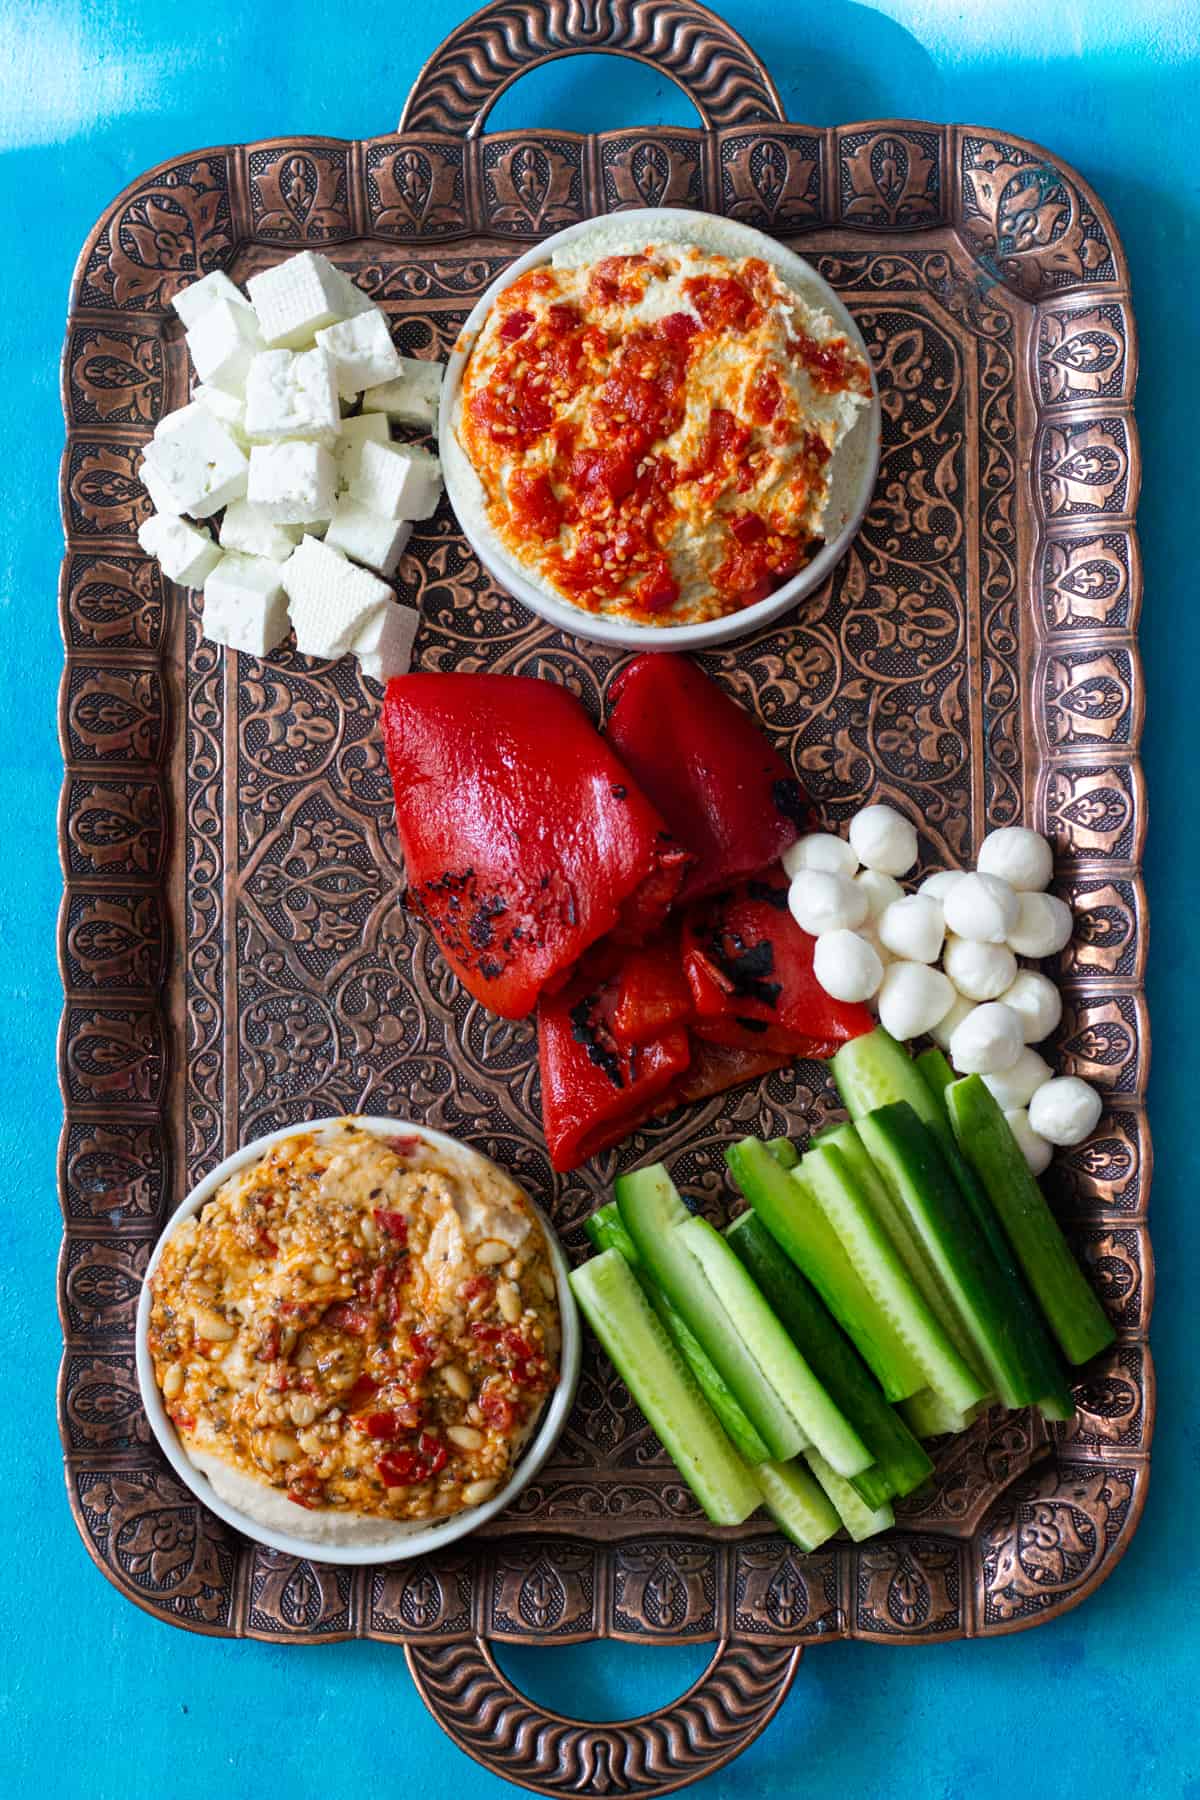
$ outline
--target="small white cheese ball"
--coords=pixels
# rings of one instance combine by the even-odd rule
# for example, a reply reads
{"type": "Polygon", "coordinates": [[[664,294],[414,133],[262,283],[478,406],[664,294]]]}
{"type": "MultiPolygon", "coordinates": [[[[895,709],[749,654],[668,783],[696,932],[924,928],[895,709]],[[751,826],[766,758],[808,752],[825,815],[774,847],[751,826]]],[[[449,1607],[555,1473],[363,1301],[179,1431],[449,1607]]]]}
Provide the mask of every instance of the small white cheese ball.
{"type": "Polygon", "coordinates": [[[859,866],[859,859],[847,841],[831,833],[812,833],[801,837],[784,851],[781,859],[785,871],[790,878],[802,869],[814,869],[853,877],[859,866]]]}
{"type": "Polygon", "coordinates": [[[849,826],[850,843],[861,863],[870,869],[894,876],[904,875],[913,867],[917,859],[917,836],[914,826],[893,808],[879,803],[860,810],[852,819],[849,826]]]}
{"type": "Polygon", "coordinates": [[[898,1041],[907,1041],[932,1030],[953,1004],[954,992],[949,980],[938,971],[923,963],[910,961],[895,961],[886,968],[879,994],[879,1015],[881,1024],[898,1041]]]}
{"type": "Polygon", "coordinates": [[[1005,945],[979,942],[949,934],[943,957],[943,968],[959,994],[972,1001],[981,1002],[999,999],[1013,982],[1017,972],[1016,957],[1005,945]]]}
{"type": "Polygon", "coordinates": [[[992,1074],[1012,1067],[1020,1056],[1023,1046],[1020,1020],[1010,1009],[995,1001],[975,1006],[951,1035],[949,1052],[951,1063],[961,1073],[992,1074]]]}
{"type": "Polygon", "coordinates": [[[1062,1016],[1062,1001],[1059,991],[1052,981],[1040,972],[1031,970],[1019,970],[1011,985],[998,997],[1021,1018],[1025,1043],[1030,1044],[1041,1042],[1055,1030],[1062,1016]]]}
{"type": "Polygon", "coordinates": [[[1035,1131],[1030,1124],[1028,1111],[1023,1107],[1006,1111],[1005,1118],[1023,1154],[1030,1172],[1036,1177],[1043,1173],[1051,1161],[1053,1150],[1049,1142],[1035,1131]]]}
{"type": "Polygon", "coordinates": [[[965,874],[946,894],[943,903],[946,927],[958,936],[976,941],[1004,944],[1017,917],[1019,897],[1007,882],[995,876],[974,872],[965,874]]]}
{"type": "Polygon", "coordinates": [[[949,1010],[937,1024],[931,1028],[931,1035],[943,1051],[948,1051],[953,1033],[962,1022],[967,1017],[975,1010],[975,1003],[968,1000],[963,996],[956,994],[955,1000],[949,1010]]]}
{"type": "Polygon", "coordinates": [[[1025,1046],[1011,1068],[983,1075],[982,1079],[1004,1111],[1026,1107],[1038,1089],[1053,1077],[1053,1070],[1035,1050],[1025,1046]]]}
{"type": "Polygon", "coordinates": [[[865,1002],[877,992],[884,977],[883,964],[873,945],[865,938],[848,929],[838,929],[822,933],[817,939],[813,955],[814,974],[821,987],[834,998],[846,1002],[865,1002]]]}
{"type": "Polygon", "coordinates": [[[1027,827],[1008,827],[994,830],[984,838],[977,860],[977,870],[1003,878],[1017,891],[1034,891],[1044,889],[1050,881],[1053,870],[1052,848],[1044,836],[1027,827]]]}
{"type": "Polygon", "coordinates": [[[920,963],[933,963],[940,954],[944,937],[944,922],[940,901],[914,893],[891,902],[878,918],[877,929],[881,941],[896,957],[920,963]]]}
{"type": "Polygon", "coordinates": [[[904,897],[904,889],[892,876],[875,870],[864,869],[854,876],[855,883],[866,893],[868,900],[868,919],[876,922],[885,909],[896,901],[904,897]]]}
{"type": "Polygon", "coordinates": [[[1103,1102],[1097,1090],[1077,1077],[1055,1077],[1037,1089],[1029,1104],[1029,1118],[1032,1129],[1053,1145],[1067,1147],[1079,1144],[1092,1134],[1100,1120],[1103,1102]]]}
{"type": "Polygon", "coordinates": [[[961,880],[966,872],[961,870],[939,870],[928,876],[919,884],[918,893],[944,902],[946,894],[961,880]]]}
{"type": "Polygon", "coordinates": [[[815,869],[801,869],[792,878],[788,892],[788,903],[793,917],[802,929],[817,937],[828,931],[843,929],[853,930],[866,921],[868,908],[867,897],[849,877],[815,869]]]}
{"type": "Polygon", "coordinates": [[[1070,940],[1073,928],[1072,910],[1063,901],[1052,895],[1039,893],[1023,893],[1019,896],[1016,914],[1006,934],[1009,945],[1017,954],[1033,958],[1042,958],[1060,952],[1070,940]]]}

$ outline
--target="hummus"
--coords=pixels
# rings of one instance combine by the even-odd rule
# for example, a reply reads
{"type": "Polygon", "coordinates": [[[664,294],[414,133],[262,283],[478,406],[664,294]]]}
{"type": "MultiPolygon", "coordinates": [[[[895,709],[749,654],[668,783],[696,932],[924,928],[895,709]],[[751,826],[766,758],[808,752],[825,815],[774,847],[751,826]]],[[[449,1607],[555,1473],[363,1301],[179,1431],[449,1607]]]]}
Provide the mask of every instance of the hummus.
{"type": "Polygon", "coordinates": [[[231,1176],[206,1205],[172,1232],[153,1275],[148,1346],[164,1404],[186,1454],[222,1498],[262,1526],[329,1543],[373,1543],[481,1503],[506,1481],[558,1373],[559,1325],[555,1279],[541,1228],[522,1190],[485,1158],[411,1136],[382,1137],[348,1120],[279,1141],[259,1161],[231,1176]]]}
{"type": "Polygon", "coordinates": [[[580,239],[546,264],[528,270],[499,294],[469,351],[450,435],[468,470],[492,536],[535,586],[585,611],[651,625],[678,625],[722,617],[759,601],[810,561],[823,542],[834,452],[871,400],[870,368],[842,330],[762,259],[692,244],[635,242],[597,257],[595,244],[580,239]]]}

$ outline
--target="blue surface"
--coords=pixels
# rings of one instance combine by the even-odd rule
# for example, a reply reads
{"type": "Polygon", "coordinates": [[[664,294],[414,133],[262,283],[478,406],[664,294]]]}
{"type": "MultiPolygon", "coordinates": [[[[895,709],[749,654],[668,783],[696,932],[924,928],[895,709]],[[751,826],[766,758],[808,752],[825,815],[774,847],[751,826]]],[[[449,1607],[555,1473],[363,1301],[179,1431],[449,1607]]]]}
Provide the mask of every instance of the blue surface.
{"type": "MultiPolygon", "coordinates": [[[[0,1109],[0,1154],[8,1192],[7,1250],[0,1253],[0,1461],[6,1542],[23,1532],[0,1581],[0,1766],[4,1791],[105,1800],[131,1792],[203,1800],[273,1789],[295,1800],[365,1793],[479,1797],[500,1787],[450,1748],[418,1704],[397,1651],[355,1644],[308,1652],[214,1642],[170,1630],[133,1609],[91,1568],[67,1514],[51,1405],[59,1334],[54,1312],[57,975],[52,950],[59,881],[53,825],[60,775],[53,703],[61,656],[53,602],[60,546],[55,493],[61,438],[56,372],[69,273],[82,237],[107,200],[146,166],[191,147],[293,132],[363,136],[393,125],[414,71],[462,14],[456,1],[261,4],[4,0],[0,7],[0,215],[4,220],[0,355],[10,394],[0,414],[4,507],[0,546],[0,784],[10,797],[8,852],[0,862],[0,1006],[7,1067],[0,1109]]],[[[1146,758],[1155,822],[1148,863],[1153,912],[1155,1229],[1160,1275],[1155,1340],[1162,1389],[1154,1480],[1143,1527],[1118,1574],[1076,1613],[1033,1635],[913,1653],[838,1644],[809,1655],[783,1716],[710,1794],[992,1799],[1098,1792],[1200,1800],[1196,1699],[1200,1684],[1200,1576],[1190,1509],[1200,1472],[1200,1398],[1184,1277],[1200,1270],[1200,1222],[1186,1149],[1194,1125],[1194,1043],[1186,1022],[1198,1000],[1196,936],[1186,925],[1197,868],[1192,684],[1181,673],[1200,664],[1194,569],[1197,231],[1194,136],[1200,126],[1200,15],[1194,3],[1083,0],[892,0],[880,9],[833,0],[728,0],[722,10],[766,58],[792,118],[821,124],[897,114],[994,125],[1041,142],[1081,168],[1108,203],[1131,260],[1143,353],[1138,409],[1144,452],[1146,758]]],[[[494,116],[496,126],[693,123],[687,103],[653,72],[600,59],[560,64],[518,85],[494,116]]],[[[601,1718],[641,1710],[683,1689],[700,1665],[699,1653],[600,1647],[509,1655],[509,1669],[543,1700],[601,1718]]]]}

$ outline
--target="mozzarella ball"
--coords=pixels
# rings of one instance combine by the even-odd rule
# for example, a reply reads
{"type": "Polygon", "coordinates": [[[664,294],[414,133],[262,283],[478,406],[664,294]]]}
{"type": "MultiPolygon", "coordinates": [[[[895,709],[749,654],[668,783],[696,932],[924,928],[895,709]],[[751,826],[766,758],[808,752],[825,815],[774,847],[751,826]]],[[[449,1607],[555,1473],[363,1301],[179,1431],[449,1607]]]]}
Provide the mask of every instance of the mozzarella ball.
{"type": "Polygon", "coordinates": [[[1044,889],[1050,881],[1053,870],[1053,856],[1050,844],[1041,834],[1025,827],[1007,827],[990,832],[982,842],[977,860],[977,870],[1002,878],[1018,891],[1034,891],[1044,889]]]}
{"type": "Polygon", "coordinates": [[[865,938],[848,929],[836,929],[822,934],[817,938],[813,956],[814,974],[821,987],[834,998],[846,1002],[863,1002],[872,997],[880,987],[884,973],[883,964],[873,945],[865,938]]]}
{"type": "Polygon", "coordinates": [[[855,883],[867,894],[870,921],[876,921],[886,908],[896,901],[904,897],[904,889],[892,876],[875,870],[864,869],[854,876],[855,883]]]}
{"type": "Polygon", "coordinates": [[[1079,1144],[1092,1134],[1100,1120],[1102,1109],[1102,1098],[1093,1087],[1077,1077],[1055,1077],[1037,1089],[1029,1104],[1029,1118],[1032,1129],[1053,1145],[1067,1147],[1079,1144]]]}
{"type": "Polygon", "coordinates": [[[963,877],[965,871],[957,870],[940,870],[928,876],[919,884],[918,893],[944,902],[945,896],[963,877]]]}
{"type": "Polygon", "coordinates": [[[879,994],[879,1015],[881,1024],[896,1040],[905,1041],[931,1031],[953,1004],[954,992],[949,980],[938,971],[921,962],[895,961],[885,970],[879,994]]]}
{"type": "Polygon", "coordinates": [[[976,941],[1004,944],[1017,918],[1018,896],[1007,882],[995,876],[977,873],[967,873],[946,893],[943,903],[946,927],[958,936],[976,941]]]}
{"type": "Polygon", "coordinates": [[[957,993],[955,999],[949,1010],[937,1024],[931,1028],[931,1034],[935,1041],[944,1051],[948,1051],[953,1033],[965,1018],[975,1010],[975,1004],[957,993]]]}
{"type": "Polygon", "coordinates": [[[1062,1016],[1062,999],[1054,983],[1038,971],[1020,970],[1009,987],[998,997],[1021,1018],[1024,1038],[1027,1044],[1040,1043],[1054,1031],[1062,1016]]]}
{"type": "Polygon", "coordinates": [[[1035,1177],[1040,1175],[1050,1163],[1052,1156],[1052,1146],[1030,1126],[1028,1111],[1023,1107],[1006,1111],[1005,1118],[1023,1154],[1028,1167],[1035,1177]]]}
{"type": "Polygon", "coordinates": [[[854,929],[865,922],[868,909],[867,896],[846,876],[815,869],[801,869],[792,878],[788,892],[788,902],[792,915],[801,928],[816,937],[833,930],[854,929]]]}
{"type": "Polygon", "coordinates": [[[1035,1050],[1025,1046],[1011,1068],[983,1075],[983,1079],[1003,1111],[1026,1107],[1037,1090],[1053,1077],[1053,1070],[1035,1050]]]}
{"type": "Polygon", "coordinates": [[[929,897],[915,894],[904,896],[887,906],[878,919],[877,929],[881,942],[899,958],[922,963],[933,963],[941,952],[944,935],[944,925],[941,903],[929,897]]]}
{"type": "Polygon", "coordinates": [[[960,995],[977,1002],[998,999],[1012,983],[1017,973],[1016,957],[1005,945],[979,942],[951,934],[947,940],[943,957],[943,968],[960,995]]]}
{"type": "Polygon", "coordinates": [[[786,873],[791,877],[802,869],[814,869],[852,877],[859,866],[859,859],[847,841],[831,833],[812,833],[801,837],[784,851],[781,860],[786,873]]]}
{"type": "Polygon", "coordinates": [[[992,1074],[1012,1067],[1019,1058],[1023,1045],[1020,1021],[1015,1013],[997,1002],[989,1002],[973,1008],[951,1035],[949,1053],[952,1064],[961,1073],[992,1074]]]}
{"type": "Polygon", "coordinates": [[[917,859],[917,835],[913,825],[891,807],[878,804],[864,808],[852,818],[849,828],[850,843],[861,863],[870,869],[894,876],[903,875],[913,867],[917,859]]]}
{"type": "Polygon", "coordinates": [[[1019,895],[1016,915],[1006,933],[1008,944],[1017,954],[1033,958],[1041,958],[1060,952],[1070,940],[1073,928],[1072,910],[1061,900],[1054,896],[1038,892],[1019,895]]]}

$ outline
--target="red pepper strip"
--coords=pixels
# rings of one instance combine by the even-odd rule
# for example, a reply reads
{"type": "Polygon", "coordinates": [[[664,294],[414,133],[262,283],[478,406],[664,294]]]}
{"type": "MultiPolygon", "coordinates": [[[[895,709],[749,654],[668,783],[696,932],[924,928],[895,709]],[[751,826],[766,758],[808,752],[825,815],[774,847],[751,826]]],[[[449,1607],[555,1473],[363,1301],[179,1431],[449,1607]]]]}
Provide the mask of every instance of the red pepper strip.
{"type": "Polygon", "coordinates": [[[676,1026],[687,1023],[694,1011],[691,991],[682,967],[678,934],[673,932],[627,952],[615,975],[616,991],[610,1019],[612,1034],[621,1047],[645,1043],[676,1026]]]}
{"type": "Polygon", "coordinates": [[[637,896],[647,888],[651,926],[672,902],[686,871],[678,846],[669,842],[663,820],[598,733],[578,699],[556,684],[525,677],[451,673],[407,675],[388,684],[383,713],[384,736],[395,792],[397,825],[409,880],[408,905],[427,920],[451,966],[469,992],[502,1017],[521,1018],[532,1012],[541,991],[631,910],[638,927],[648,929],[637,896]]]}
{"type": "Polygon", "coordinates": [[[606,735],[678,840],[696,853],[697,860],[678,894],[679,903],[713,892],[773,864],[797,835],[817,828],[818,821],[790,767],[765,738],[753,718],[686,657],[659,652],[640,655],[623,670],[611,687],[606,735]]]}
{"type": "Polygon", "coordinates": [[[610,1017],[615,998],[615,982],[584,972],[557,994],[539,1004],[538,1023],[543,1129],[554,1169],[570,1170],[604,1147],[624,1139],[656,1106],[664,1092],[687,1065],[690,1054],[686,1030],[678,1027],[636,1047],[622,1047],[611,1032],[610,1017]]]}
{"type": "Polygon", "coordinates": [[[836,1001],[822,990],[813,973],[813,938],[798,927],[787,908],[787,878],[780,868],[732,890],[697,903],[684,918],[681,956],[695,1007],[693,1030],[700,1036],[725,1045],[807,1058],[827,1059],[846,1041],[873,1030],[874,1019],[865,1007],[836,1001]]]}
{"type": "Polygon", "coordinates": [[[752,1080],[790,1063],[795,1059],[788,1054],[726,1046],[704,1041],[692,1036],[692,1062],[658,1105],[655,1116],[660,1116],[679,1106],[691,1104],[752,1080]]]}

